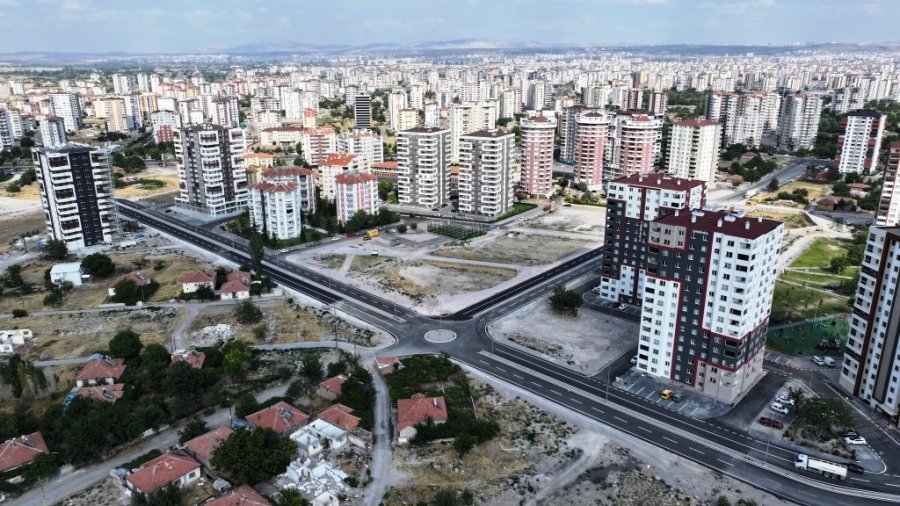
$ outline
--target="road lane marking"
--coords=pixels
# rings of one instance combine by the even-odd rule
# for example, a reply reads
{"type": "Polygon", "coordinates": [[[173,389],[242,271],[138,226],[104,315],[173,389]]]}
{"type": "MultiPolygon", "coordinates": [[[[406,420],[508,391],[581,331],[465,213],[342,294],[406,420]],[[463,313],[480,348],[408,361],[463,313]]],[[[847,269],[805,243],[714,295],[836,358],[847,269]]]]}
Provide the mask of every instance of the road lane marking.
{"type": "Polygon", "coordinates": [[[505,373],[506,371],[506,370],[500,367],[495,367],[497,370],[505,373]]]}
{"type": "Polygon", "coordinates": [[[618,420],[623,423],[629,423],[626,420],[621,418],[617,416],[614,416],[615,419],[618,420]]]}
{"type": "Polygon", "coordinates": [[[523,376],[513,373],[513,376],[519,379],[524,379],[523,376]]]}
{"type": "Polygon", "coordinates": [[[578,404],[582,404],[583,406],[583,402],[579,400],[574,398],[570,398],[569,400],[578,404]]]}
{"type": "Polygon", "coordinates": [[[731,463],[718,458],[716,458],[716,460],[724,464],[729,466],[733,466],[733,464],[731,463]]]}
{"type": "Polygon", "coordinates": [[[540,387],[541,385],[533,381],[531,381],[531,384],[535,386],[540,387]]]}
{"type": "Polygon", "coordinates": [[[562,392],[560,392],[556,390],[550,389],[550,393],[551,392],[557,395],[563,395],[562,392]]]}
{"type": "Polygon", "coordinates": [[[663,436],[663,440],[664,439],[668,441],[669,441],[674,444],[678,444],[678,442],[677,441],[670,438],[666,436],[663,436]]]}
{"type": "Polygon", "coordinates": [[[695,448],[689,446],[688,449],[697,453],[702,454],[700,455],[705,455],[705,452],[702,451],[695,448]]]}
{"type": "Polygon", "coordinates": [[[637,428],[644,431],[652,434],[652,432],[651,430],[647,428],[642,426],[638,426],[637,428]]]}

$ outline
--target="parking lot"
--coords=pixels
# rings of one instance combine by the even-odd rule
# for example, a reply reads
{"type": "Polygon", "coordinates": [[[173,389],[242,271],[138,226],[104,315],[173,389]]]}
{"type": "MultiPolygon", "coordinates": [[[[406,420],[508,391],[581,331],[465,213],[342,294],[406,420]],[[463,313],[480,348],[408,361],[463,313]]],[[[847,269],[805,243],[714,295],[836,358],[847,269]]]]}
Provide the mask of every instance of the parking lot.
{"type": "Polygon", "coordinates": [[[588,291],[582,295],[585,308],[609,314],[633,321],[637,321],[640,318],[641,310],[640,306],[633,306],[625,304],[618,304],[602,298],[592,291],[588,291]]]}
{"type": "Polygon", "coordinates": [[[716,401],[687,387],[681,387],[676,383],[653,377],[633,368],[625,374],[616,378],[614,383],[617,388],[633,395],[693,418],[702,419],[715,418],[723,415],[730,410],[730,406],[716,401]],[[681,397],[680,401],[661,399],[659,393],[668,388],[681,397]]]}

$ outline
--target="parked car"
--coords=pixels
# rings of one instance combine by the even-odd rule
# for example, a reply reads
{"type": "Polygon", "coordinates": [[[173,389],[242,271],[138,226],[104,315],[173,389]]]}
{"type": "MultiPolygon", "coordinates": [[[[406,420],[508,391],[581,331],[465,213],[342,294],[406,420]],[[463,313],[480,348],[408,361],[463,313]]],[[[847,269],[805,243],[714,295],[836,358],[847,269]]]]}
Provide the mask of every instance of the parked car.
{"type": "Polygon", "coordinates": [[[635,365],[636,364],[638,360],[638,356],[636,355],[630,359],[630,363],[633,365],[635,365]]]}
{"type": "Polygon", "coordinates": [[[775,401],[779,403],[787,405],[792,406],[796,403],[795,402],[794,400],[788,396],[783,394],[780,394],[776,396],[775,401]]]}
{"type": "Polygon", "coordinates": [[[854,430],[848,430],[840,434],[842,438],[843,437],[855,437],[860,436],[860,434],[854,430]]]}
{"type": "Polygon", "coordinates": [[[845,465],[849,471],[853,472],[857,474],[864,474],[864,470],[862,466],[858,464],[854,463],[847,463],[845,465]]]}
{"type": "Polygon", "coordinates": [[[855,436],[845,436],[843,439],[844,443],[848,445],[863,445],[867,444],[866,439],[861,436],[857,435],[855,436]]]}
{"type": "Polygon", "coordinates": [[[623,303],[618,303],[614,305],[614,308],[618,310],[623,310],[627,308],[627,305],[623,303]]]}
{"type": "Polygon", "coordinates": [[[768,417],[760,417],[758,421],[760,424],[765,426],[770,427],[777,429],[783,429],[784,426],[783,423],[775,419],[768,417]]]}
{"type": "Polygon", "coordinates": [[[812,356],[811,359],[812,362],[819,366],[824,366],[825,362],[824,361],[821,357],[817,356],[812,356]]]}
{"type": "Polygon", "coordinates": [[[669,389],[664,389],[666,390],[661,391],[659,395],[661,400],[671,400],[674,395],[673,391],[669,389]]]}
{"type": "Polygon", "coordinates": [[[789,408],[780,403],[776,402],[772,404],[771,404],[770,408],[771,410],[785,415],[789,413],[789,408]]]}

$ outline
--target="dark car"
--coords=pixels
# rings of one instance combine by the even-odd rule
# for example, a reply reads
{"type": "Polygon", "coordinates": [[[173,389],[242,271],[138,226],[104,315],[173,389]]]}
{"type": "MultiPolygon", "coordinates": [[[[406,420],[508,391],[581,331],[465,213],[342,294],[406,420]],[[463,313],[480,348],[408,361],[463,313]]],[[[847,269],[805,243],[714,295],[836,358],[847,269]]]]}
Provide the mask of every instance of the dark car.
{"type": "Polygon", "coordinates": [[[858,464],[854,463],[847,463],[845,465],[849,471],[850,471],[857,474],[864,474],[864,470],[863,467],[858,464]]]}
{"type": "Polygon", "coordinates": [[[840,434],[841,437],[851,437],[849,438],[859,437],[860,435],[859,433],[853,430],[849,430],[840,434]]]}
{"type": "Polygon", "coordinates": [[[784,427],[781,421],[768,417],[762,417],[757,421],[762,425],[778,429],[782,429],[784,427]]]}

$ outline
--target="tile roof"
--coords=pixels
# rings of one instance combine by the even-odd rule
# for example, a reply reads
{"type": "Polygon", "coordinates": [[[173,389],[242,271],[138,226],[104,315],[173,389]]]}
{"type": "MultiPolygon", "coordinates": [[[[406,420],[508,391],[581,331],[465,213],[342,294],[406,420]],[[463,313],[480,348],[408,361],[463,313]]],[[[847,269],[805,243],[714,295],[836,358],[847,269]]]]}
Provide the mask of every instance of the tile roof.
{"type": "Polygon", "coordinates": [[[318,418],[343,429],[349,431],[359,426],[361,419],[351,414],[354,409],[339,403],[331,406],[319,414],[318,418]]]}
{"type": "Polygon", "coordinates": [[[181,361],[188,362],[194,369],[202,369],[203,364],[205,361],[206,356],[204,352],[193,349],[189,350],[176,350],[171,356],[171,360],[173,363],[181,361]]]}
{"type": "Polygon", "coordinates": [[[183,279],[183,283],[210,283],[214,281],[213,276],[202,271],[191,271],[185,275],[183,279]]]}
{"type": "Polygon", "coordinates": [[[218,498],[212,500],[204,504],[204,506],[271,506],[271,503],[258,493],[251,487],[245,484],[233,490],[218,498]]]}
{"type": "Polygon", "coordinates": [[[79,387],[78,395],[83,398],[107,402],[114,404],[124,395],[124,384],[119,383],[110,385],[106,384],[94,386],[79,387]]]}
{"type": "Polygon", "coordinates": [[[250,272],[242,271],[234,271],[228,273],[226,277],[226,281],[238,281],[246,285],[250,284],[252,279],[252,275],[250,272]]]}
{"type": "Polygon", "coordinates": [[[442,422],[448,420],[446,402],[443,396],[433,397],[426,397],[422,394],[414,394],[411,399],[400,399],[397,401],[398,423],[398,429],[401,430],[424,422],[429,418],[436,422],[442,422]]]}
{"type": "Polygon", "coordinates": [[[201,459],[209,462],[215,449],[231,435],[233,431],[228,425],[222,425],[190,440],[184,443],[183,447],[188,449],[201,459]]]}
{"type": "Polygon", "coordinates": [[[262,181],[249,186],[249,189],[256,190],[267,193],[286,193],[295,191],[298,187],[297,182],[278,182],[262,181]]]}
{"type": "Polygon", "coordinates": [[[363,183],[370,181],[377,181],[378,177],[377,175],[369,173],[361,173],[357,171],[346,172],[335,176],[336,183],[345,185],[349,185],[363,183]]]}
{"type": "Polygon", "coordinates": [[[199,463],[188,456],[171,453],[167,453],[157,457],[142,465],[139,470],[126,476],[126,480],[136,489],[146,494],[152,493],[166,486],[200,467],[199,463]]]}
{"type": "Polygon", "coordinates": [[[331,153],[327,153],[326,158],[319,163],[320,166],[341,166],[341,167],[350,165],[357,156],[353,154],[331,153]]]}
{"type": "Polygon", "coordinates": [[[104,357],[91,360],[86,363],[76,377],[76,380],[93,380],[111,378],[118,380],[125,371],[124,358],[116,358],[104,357]]]}
{"type": "Polygon", "coordinates": [[[298,426],[308,420],[309,416],[298,409],[283,401],[281,401],[273,405],[251,414],[245,417],[248,422],[259,428],[269,428],[280,434],[289,428],[298,426]]]}
{"type": "Polygon", "coordinates": [[[49,452],[46,444],[40,432],[35,432],[31,434],[21,436],[6,441],[0,444],[0,472],[4,472],[19,467],[32,461],[40,454],[49,452]]]}
{"type": "Polygon", "coordinates": [[[222,284],[219,291],[223,293],[232,293],[249,292],[250,288],[249,286],[237,280],[232,280],[222,284]]]}
{"type": "Polygon", "coordinates": [[[672,123],[677,126],[683,126],[696,127],[718,125],[720,122],[716,121],[701,119],[690,119],[688,120],[683,120],[672,123]]]}
{"type": "Polygon", "coordinates": [[[342,392],[342,385],[348,378],[343,375],[339,375],[323,380],[319,385],[319,387],[323,388],[335,394],[336,395],[340,395],[342,392]]]}
{"type": "Polygon", "coordinates": [[[705,211],[681,212],[676,212],[658,219],[653,223],[685,227],[688,231],[699,230],[714,233],[718,233],[745,239],[755,239],[771,232],[783,224],[779,221],[758,217],[740,217],[725,211],[705,211]]]}
{"type": "Polygon", "coordinates": [[[313,175],[312,169],[301,167],[292,166],[288,167],[280,167],[268,169],[262,172],[262,175],[267,178],[289,177],[296,176],[308,176],[313,175]]]}
{"type": "Polygon", "coordinates": [[[692,188],[705,185],[705,181],[694,179],[678,178],[660,174],[643,174],[637,173],[629,176],[621,177],[610,181],[610,183],[622,184],[626,184],[630,186],[650,188],[657,188],[666,190],[683,191],[687,191],[692,188]]]}
{"type": "Polygon", "coordinates": [[[113,287],[119,282],[125,280],[131,280],[138,287],[144,286],[152,281],[152,279],[150,276],[146,276],[139,272],[132,272],[124,275],[118,278],[108,286],[113,287]]]}

